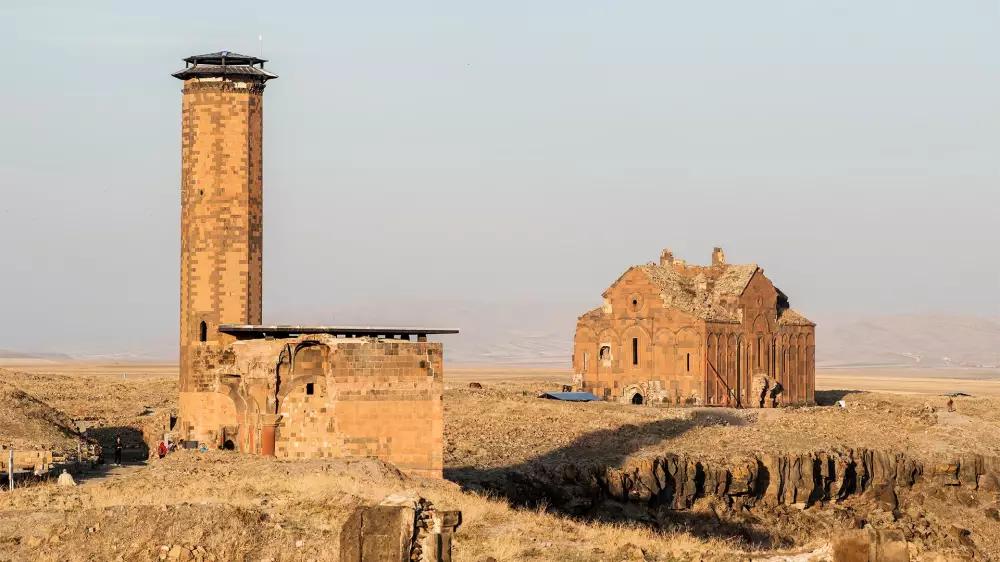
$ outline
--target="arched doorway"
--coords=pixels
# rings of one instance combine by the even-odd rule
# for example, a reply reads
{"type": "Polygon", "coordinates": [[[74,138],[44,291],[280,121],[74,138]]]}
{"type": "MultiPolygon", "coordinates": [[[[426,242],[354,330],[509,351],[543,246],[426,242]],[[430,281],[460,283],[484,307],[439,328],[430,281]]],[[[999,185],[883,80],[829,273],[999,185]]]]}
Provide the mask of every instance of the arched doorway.
{"type": "Polygon", "coordinates": [[[639,393],[638,392],[633,395],[631,399],[631,403],[634,405],[642,405],[644,400],[643,396],[639,393]]]}

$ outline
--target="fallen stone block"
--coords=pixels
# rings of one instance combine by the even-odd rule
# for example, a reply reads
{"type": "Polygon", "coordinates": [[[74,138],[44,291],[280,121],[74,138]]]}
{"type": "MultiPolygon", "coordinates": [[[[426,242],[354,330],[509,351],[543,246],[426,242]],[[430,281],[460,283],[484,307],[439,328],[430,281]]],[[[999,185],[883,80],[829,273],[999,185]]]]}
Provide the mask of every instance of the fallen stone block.
{"type": "Polygon", "coordinates": [[[909,562],[909,554],[907,542],[900,531],[890,530],[878,530],[871,527],[863,529],[843,532],[832,541],[833,562],[909,562]]]}
{"type": "Polygon", "coordinates": [[[461,513],[457,511],[438,511],[424,498],[410,494],[389,496],[377,505],[358,508],[350,515],[342,528],[340,540],[340,562],[452,562],[451,552],[452,536],[461,523],[461,513]]]}

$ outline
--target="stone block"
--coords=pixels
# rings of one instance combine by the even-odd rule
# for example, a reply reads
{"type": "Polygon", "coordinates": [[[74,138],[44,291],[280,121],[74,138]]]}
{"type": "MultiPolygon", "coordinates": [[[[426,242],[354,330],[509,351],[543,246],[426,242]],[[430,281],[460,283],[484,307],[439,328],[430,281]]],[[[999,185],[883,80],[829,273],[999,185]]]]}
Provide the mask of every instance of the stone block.
{"type": "Polygon", "coordinates": [[[871,527],[858,530],[844,531],[832,541],[832,550],[833,562],[909,562],[908,546],[902,532],[894,530],[878,530],[871,527]]]}
{"type": "Polygon", "coordinates": [[[452,536],[461,522],[461,513],[457,511],[438,511],[426,500],[416,495],[394,495],[386,498],[378,505],[358,508],[348,517],[341,531],[339,561],[344,562],[452,562],[451,552],[452,536]]]}

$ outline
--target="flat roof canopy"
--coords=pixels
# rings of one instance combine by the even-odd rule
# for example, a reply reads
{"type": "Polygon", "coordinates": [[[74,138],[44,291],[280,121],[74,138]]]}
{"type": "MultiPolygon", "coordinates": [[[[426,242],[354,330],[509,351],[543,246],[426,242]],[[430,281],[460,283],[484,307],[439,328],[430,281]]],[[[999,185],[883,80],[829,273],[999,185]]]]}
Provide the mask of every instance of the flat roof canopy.
{"type": "Polygon", "coordinates": [[[370,336],[392,338],[398,336],[411,336],[426,337],[427,335],[456,334],[460,332],[456,329],[449,329],[414,327],[347,326],[303,326],[281,325],[248,325],[224,324],[219,326],[219,331],[241,338],[280,337],[292,337],[300,335],[317,334],[324,334],[353,337],[370,336]]]}

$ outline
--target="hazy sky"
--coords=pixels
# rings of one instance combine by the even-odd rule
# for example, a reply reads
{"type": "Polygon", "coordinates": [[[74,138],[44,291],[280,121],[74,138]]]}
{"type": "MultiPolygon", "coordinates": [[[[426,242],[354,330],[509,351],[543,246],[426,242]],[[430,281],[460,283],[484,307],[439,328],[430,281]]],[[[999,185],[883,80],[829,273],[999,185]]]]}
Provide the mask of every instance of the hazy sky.
{"type": "Polygon", "coordinates": [[[258,55],[260,32],[268,69],[281,76],[265,92],[265,321],[336,320],[336,308],[385,300],[426,310],[428,302],[567,303],[583,312],[628,265],[656,259],[662,246],[691,261],[706,262],[714,245],[724,246],[731,261],[757,261],[801,310],[810,315],[928,312],[1000,316],[1000,4],[995,0],[786,0],[567,2],[67,2],[4,2],[0,7],[0,242],[0,348],[88,353],[174,349],[178,310],[180,82],[170,76],[188,55],[225,49],[258,55]]]}

